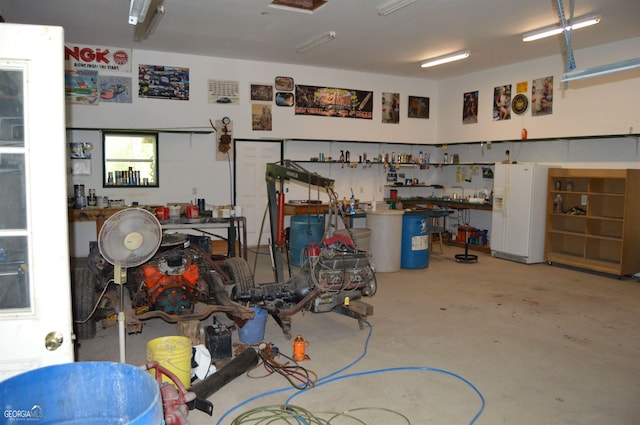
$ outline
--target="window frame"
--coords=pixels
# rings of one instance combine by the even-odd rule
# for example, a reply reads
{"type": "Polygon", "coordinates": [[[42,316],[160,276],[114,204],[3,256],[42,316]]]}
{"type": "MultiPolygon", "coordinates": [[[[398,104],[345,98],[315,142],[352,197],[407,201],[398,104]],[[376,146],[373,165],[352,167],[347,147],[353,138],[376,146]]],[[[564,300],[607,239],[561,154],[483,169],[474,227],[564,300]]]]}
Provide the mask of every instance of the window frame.
{"type": "MultiPolygon", "coordinates": [[[[159,133],[147,131],[124,131],[104,130],[102,133],[102,188],[158,188],[160,184],[159,177],[159,133]],[[153,149],[154,155],[153,160],[141,160],[133,158],[107,158],[107,144],[110,142],[109,137],[125,137],[140,138],[140,144],[144,138],[152,138],[154,146],[153,149]],[[120,162],[127,162],[132,164],[150,162],[152,166],[151,174],[155,175],[155,179],[146,184],[142,183],[144,175],[139,176],[141,181],[135,184],[117,184],[116,177],[114,174],[113,183],[109,183],[108,176],[110,169],[107,164],[116,160],[120,162]]],[[[131,165],[135,170],[135,166],[131,165]]]]}

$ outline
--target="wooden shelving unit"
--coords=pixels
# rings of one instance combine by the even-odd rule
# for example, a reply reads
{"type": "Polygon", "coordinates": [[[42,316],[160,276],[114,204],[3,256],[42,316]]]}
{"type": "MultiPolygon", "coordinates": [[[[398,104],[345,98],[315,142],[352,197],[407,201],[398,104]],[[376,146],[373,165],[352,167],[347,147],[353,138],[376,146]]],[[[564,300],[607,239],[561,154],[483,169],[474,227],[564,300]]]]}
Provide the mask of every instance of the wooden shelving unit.
{"type": "Polygon", "coordinates": [[[633,274],[640,271],[640,169],[562,169],[554,168],[549,170],[545,248],[545,258],[547,262],[579,267],[620,276],[633,274]],[[562,212],[554,212],[554,201],[559,194],[562,198],[562,212]]]}

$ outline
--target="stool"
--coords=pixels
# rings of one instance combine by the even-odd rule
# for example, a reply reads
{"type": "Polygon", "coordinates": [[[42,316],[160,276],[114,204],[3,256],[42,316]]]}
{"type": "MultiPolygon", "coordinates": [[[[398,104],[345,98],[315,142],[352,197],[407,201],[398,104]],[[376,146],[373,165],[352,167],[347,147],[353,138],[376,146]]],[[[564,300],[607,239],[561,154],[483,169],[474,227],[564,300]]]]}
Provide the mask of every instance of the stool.
{"type": "Polygon", "coordinates": [[[468,251],[468,247],[469,235],[468,232],[465,236],[465,249],[464,254],[456,254],[455,256],[456,262],[461,263],[469,264],[474,263],[476,263],[478,259],[478,255],[469,254],[468,251]]]}
{"type": "Polygon", "coordinates": [[[444,225],[440,223],[440,219],[443,219],[450,214],[450,210],[431,210],[429,212],[431,240],[433,241],[435,236],[437,236],[440,249],[440,253],[443,253],[443,235],[442,235],[445,230],[444,225]]]}

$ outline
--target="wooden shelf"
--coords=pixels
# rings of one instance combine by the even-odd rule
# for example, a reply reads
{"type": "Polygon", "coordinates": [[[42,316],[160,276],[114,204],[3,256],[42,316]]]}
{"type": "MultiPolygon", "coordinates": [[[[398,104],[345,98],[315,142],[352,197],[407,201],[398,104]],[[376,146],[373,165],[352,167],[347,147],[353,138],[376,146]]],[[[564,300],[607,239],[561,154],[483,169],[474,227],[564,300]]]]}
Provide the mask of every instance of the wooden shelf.
{"type": "Polygon", "coordinates": [[[640,191],[640,169],[603,170],[599,169],[549,169],[545,253],[546,261],[622,276],[637,273],[640,269],[640,213],[640,191]],[[554,201],[558,195],[563,198],[562,213],[554,210],[554,201]],[[581,210],[581,214],[570,214],[571,209],[575,212],[577,207],[581,210]]]}

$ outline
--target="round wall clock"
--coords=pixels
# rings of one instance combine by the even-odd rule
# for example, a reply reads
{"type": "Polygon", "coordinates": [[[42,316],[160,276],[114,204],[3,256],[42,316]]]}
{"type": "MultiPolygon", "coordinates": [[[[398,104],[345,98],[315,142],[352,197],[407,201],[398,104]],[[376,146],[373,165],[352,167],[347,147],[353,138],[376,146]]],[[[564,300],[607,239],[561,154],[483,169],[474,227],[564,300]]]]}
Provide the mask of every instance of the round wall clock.
{"type": "Polygon", "coordinates": [[[526,112],[528,108],[529,102],[527,97],[523,94],[517,94],[517,95],[513,97],[511,105],[513,112],[517,114],[518,115],[520,115],[526,112]]]}

